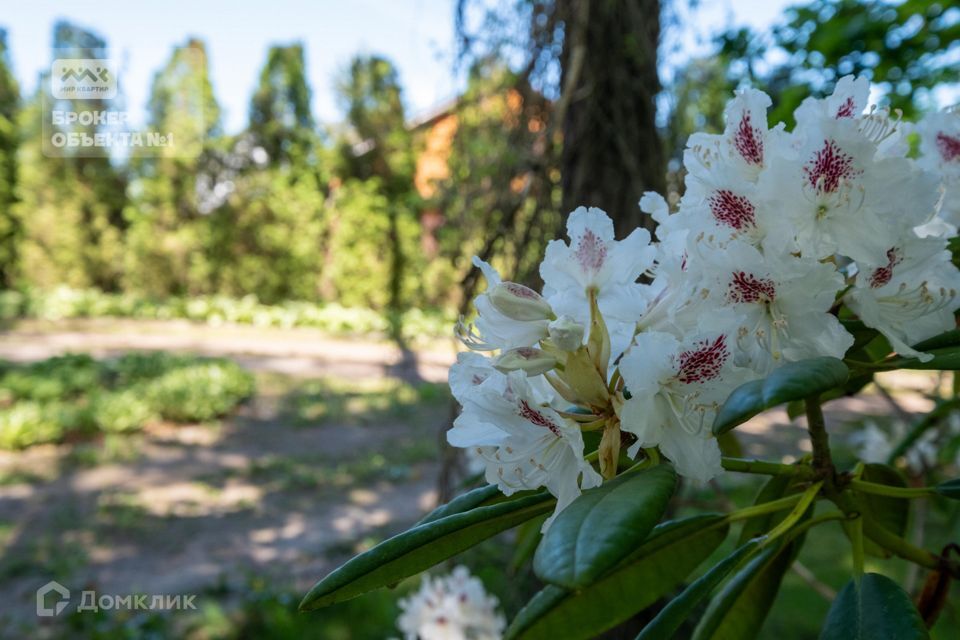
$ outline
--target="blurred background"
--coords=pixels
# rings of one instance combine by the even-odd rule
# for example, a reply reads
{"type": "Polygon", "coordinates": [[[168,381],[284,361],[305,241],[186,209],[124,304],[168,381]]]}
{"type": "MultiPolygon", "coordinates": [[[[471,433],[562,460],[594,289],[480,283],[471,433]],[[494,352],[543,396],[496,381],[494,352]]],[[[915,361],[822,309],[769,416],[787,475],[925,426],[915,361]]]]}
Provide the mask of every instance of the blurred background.
{"type": "MultiPolygon", "coordinates": [[[[537,286],[537,266],[547,241],[562,234],[565,213],[582,204],[604,207],[622,234],[648,223],[636,205],[643,191],[658,190],[675,203],[682,194],[681,155],[690,132],[722,130],[724,105],[737,87],[753,84],[774,98],[770,121],[792,124],[792,111],[806,95],[828,93],[841,75],[865,74],[874,82],[872,101],[915,117],[960,101],[960,7],[932,0],[725,0],[443,0],[323,2],[31,2],[5,8],[0,20],[0,500],[0,633],[16,637],[254,637],[383,638],[395,633],[396,599],[415,586],[406,584],[306,617],[294,613],[302,590],[343,559],[406,527],[457,490],[467,471],[442,443],[456,409],[445,390],[446,370],[453,358],[452,323],[482,286],[470,257],[487,259],[512,279],[537,286]],[[43,140],[56,132],[93,135],[111,130],[101,122],[51,125],[49,110],[122,109],[132,131],[187,131],[191,153],[140,154],[109,147],[51,155],[43,140]],[[53,579],[73,590],[113,594],[198,594],[196,612],[99,611],[42,619],[34,615],[35,589],[53,579]],[[110,100],[53,99],[49,90],[54,58],[116,59],[119,95],[110,100]]],[[[765,629],[783,638],[814,638],[827,606],[848,572],[828,555],[842,540],[826,539],[789,579],[765,629]]],[[[930,407],[940,380],[902,374],[860,399],[830,405],[838,422],[866,411],[847,431],[881,435],[849,440],[850,451],[893,438],[930,407]]],[[[520,546],[509,536],[481,547],[465,559],[512,615],[534,585],[520,546]]],[[[776,411],[755,424],[737,446],[746,454],[791,459],[803,432],[776,411]]],[[[724,494],[716,487],[688,490],[690,508],[721,501],[749,503],[757,487],[748,484],[724,494]]],[[[945,537],[957,532],[957,514],[935,514],[945,537]]],[[[945,612],[947,634],[960,628],[956,607],[945,612]]],[[[903,581],[919,579],[901,566],[903,581]]]]}

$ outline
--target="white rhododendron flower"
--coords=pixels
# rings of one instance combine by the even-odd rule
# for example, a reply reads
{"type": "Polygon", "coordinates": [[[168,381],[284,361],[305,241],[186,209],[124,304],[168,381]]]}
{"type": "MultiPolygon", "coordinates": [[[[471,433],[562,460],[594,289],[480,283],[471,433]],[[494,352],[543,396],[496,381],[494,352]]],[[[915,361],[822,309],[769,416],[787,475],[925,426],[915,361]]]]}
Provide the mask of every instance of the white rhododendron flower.
{"type": "Polygon", "coordinates": [[[638,284],[637,279],[653,266],[656,250],[650,243],[650,233],[644,229],[636,229],[626,239],[615,241],[613,221],[600,209],[581,207],[569,215],[567,228],[570,244],[555,239],[549,243],[539,271],[544,282],[544,296],[558,314],[564,314],[585,325],[590,321],[589,291],[595,290],[599,307],[609,329],[614,358],[623,352],[632,337],[637,319],[645,310],[648,300],[647,286],[638,284]]]}
{"type": "Polygon", "coordinates": [[[785,362],[820,356],[842,357],[853,342],[853,338],[829,312],[835,301],[836,292],[844,287],[844,279],[833,264],[785,255],[777,259],[765,257],[754,247],[742,242],[732,242],[722,250],[708,251],[698,256],[698,267],[705,272],[698,282],[702,311],[728,306],[734,313],[734,326],[731,333],[737,347],[737,363],[764,374],[785,362]]]}
{"type": "Polygon", "coordinates": [[[646,193],[637,205],[656,222],[656,241],[642,228],[617,241],[612,220],[598,208],[579,208],[567,217],[567,241],[551,240],[539,269],[544,284],[542,293],[502,278],[487,262],[475,261],[487,279],[487,289],[474,300],[478,316],[473,326],[460,325],[460,340],[474,353],[462,354],[450,374],[451,389],[464,409],[447,436],[452,445],[469,449],[484,465],[485,477],[507,494],[543,487],[557,498],[557,514],[584,491],[616,476],[628,459],[655,463],[661,453],[683,476],[705,482],[722,471],[721,454],[711,428],[718,411],[736,386],[765,376],[786,363],[822,356],[844,358],[855,342],[847,327],[855,320],[882,334],[900,356],[929,359],[914,346],[956,326],[954,315],[960,305],[960,275],[946,246],[960,217],[960,117],[954,111],[927,117],[916,129],[920,137],[920,159],[909,158],[905,127],[885,110],[868,105],[869,82],[845,76],[827,98],[805,100],[795,113],[796,128],[768,124],[769,97],[756,90],[739,91],[727,106],[723,133],[691,135],[684,156],[685,186],[674,211],[660,194],[646,193]]]}
{"type": "Polygon", "coordinates": [[[940,177],[943,192],[940,218],[954,227],[952,235],[955,235],[955,228],[960,225],[960,109],[955,108],[949,111],[930,113],[914,127],[920,138],[920,156],[917,163],[922,168],[932,172],[940,177]]]}
{"type": "Polygon", "coordinates": [[[629,396],[621,410],[621,429],[638,437],[630,453],[635,454],[637,449],[659,446],[666,457],[672,461],[680,474],[702,481],[708,480],[721,472],[719,447],[710,430],[717,409],[731,390],[748,379],[746,372],[733,366],[732,352],[725,334],[702,334],[683,341],[668,333],[645,332],[637,336],[635,343],[621,361],[620,368],[629,396]]]}
{"type": "Polygon", "coordinates": [[[960,273],[952,263],[944,242],[938,238],[920,238],[911,233],[887,249],[884,263],[862,264],[854,286],[845,298],[848,305],[868,325],[880,330],[898,353],[929,360],[930,356],[918,352],[909,346],[955,327],[954,313],[960,291],[960,273]]]}
{"type": "Polygon", "coordinates": [[[556,497],[558,512],[580,495],[580,490],[600,485],[600,476],[584,459],[584,445],[582,435],[578,427],[562,417],[548,402],[551,394],[544,389],[537,389],[522,371],[505,374],[480,364],[476,354],[461,354],[460,361],[451,368],[451,388],[464,409],[446,436],[453,446],[474,449],[475,454],[486,462],[486,480],[498,486],[504,494],[510,495],[517,491],[545,487],[556,497]]]}
{"type": "Polygon", "coordinates": [[[496,597],[488,595],[479,579],[473,577],[465,567],[457,566],[450,575],[439,577],[424,576],[418,592],[398,602],[402,612],[397,623],[406,640],[500,640],[506,625],[504,617],[497,612],[498,602],[496,597]]]}

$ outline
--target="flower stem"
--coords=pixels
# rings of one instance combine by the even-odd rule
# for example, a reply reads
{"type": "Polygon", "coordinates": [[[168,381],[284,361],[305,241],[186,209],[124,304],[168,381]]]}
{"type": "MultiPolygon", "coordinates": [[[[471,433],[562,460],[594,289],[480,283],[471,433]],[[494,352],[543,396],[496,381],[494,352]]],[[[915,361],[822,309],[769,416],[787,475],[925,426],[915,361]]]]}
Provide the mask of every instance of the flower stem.
{"type": "Polygon", "coordinates": [[[824,417],[818,396],[812,396],[805,399],[805,406],[808,425],[808,432],[811,440],[813,455],[813,466],[831,485],[834,478],[835,472],[829,445],[829,439],[826,429],[824,417]]]}
{"type": "Polygon", "coordinates": [[[800,520],[817,497],[824,483],[822,480],[813,484],[802,494],[791,512],[776,527],[766,534],[765,539],[762,545],[767,546],[782,535],[788,531],[800,520]]]}
{"type": "Polygon", "coordinates": [[[803,479],[808,479],[812,477],[812,471],[809,466],[799,465],[790,465],[761,460],[723,457],[720,462],[725,470],[743,473],[779,476],[794,476],[803,479]]]}
{"type": "Polygon", "coordinates": [[[802,497],[802,494],[796,494],[758,505],[743,508],[728,514],[727,520],[733,522],[788,509],[796,505],[802,497]]]}
{"type": "Polygon", "coordinates": [[[919,487],[915,488],[901,487],[878,484],[855,479],[850,482],[850,486],[853,490],[869,494],[908,499],[924,497],[935,494],[935,489],[932,487],[919,487]]]}

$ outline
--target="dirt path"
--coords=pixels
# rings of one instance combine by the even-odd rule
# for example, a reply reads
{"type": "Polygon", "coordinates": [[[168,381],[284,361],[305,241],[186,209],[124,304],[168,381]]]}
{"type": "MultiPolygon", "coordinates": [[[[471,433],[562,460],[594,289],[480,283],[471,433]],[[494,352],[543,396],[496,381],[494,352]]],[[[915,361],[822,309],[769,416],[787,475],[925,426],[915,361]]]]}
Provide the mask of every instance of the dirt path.
{"type": "Polygon", "coordinates": [[[0,359],[19,361],[39,360],[66,352],[86,352],[100,357],[131,350],[157,350],[180,351],[212,356],[229,356],[254,371],[266,371],[301,377],[332,376],[351,378],[389,376],[438,382],[445,382],[448,368],[455,356],[452,341],[439,340],[420,345],[415,352],[405,352],[391,342],[366,339],[337,339],[316,330],[305,328],[282,329],[235,326],[214,327],[185,321],[149,321],[110,319],[80,319],[57,322],[24,321],[17,324],[14,330],[0,332],[0,359]]]}
{"type": "MultiPolygon", "coordinates": [[[[183,323],[103,323],[88,321],[54,329],[33,324],[0,335],[0,358],[26,362],[68,352],[89,352],[100,357],[134,349],[160,349],[230,357],[258,373],[260,393],[235,416],[221,424],[188,426],[154,425],[141,434],[76,445],[39,446],[20,452],[0,452],[0,598],[8,605],[0,609],[0,626],[34,622],[34,591],[53,578],[73,589],[94,588],[103,593],[201,593],[218,585],[241,589],[251,575],[272,577],[290,589],[303,589],[343,558],[409,525],[434,505],[438,433],[449,416],[445,396],[399,411],[381,410],[375,423],[338,414],[315,423],[298,419],[294,400],[313,379],[343,380],[346,386],[391,378],[415,383],[443,381],[452,356],[438,349],[424,351],[412,360],[388,343],[333,340],[311,331],[268,331],[246,328],[216,330],[183,323]]],[[[335,401],[319,392],[313,402],[335,401]]]]}

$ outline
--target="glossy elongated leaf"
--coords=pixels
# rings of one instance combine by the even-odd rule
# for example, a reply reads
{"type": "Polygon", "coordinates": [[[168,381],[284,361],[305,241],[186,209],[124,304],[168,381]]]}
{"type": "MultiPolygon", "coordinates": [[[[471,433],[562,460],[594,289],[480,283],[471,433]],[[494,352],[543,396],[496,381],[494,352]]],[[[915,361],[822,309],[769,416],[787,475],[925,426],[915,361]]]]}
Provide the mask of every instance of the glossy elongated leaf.
{"type": "Polygon", "coordinates": [[[849,370],[841,360],[829,357],[819,357],[785,364],[772,372],[766,379],[748,382],[734,390],[721,408],[714,422],[713,433],[718,436],[743,423],[764,410],[780,404],[802,399],[825,392],[844,385],[849,378],[849,370]]]}
{"type": "Polygon", "coordinates": [[[705,598],[746,558],[758,548],[760,540],[753,540],[741,546],[690,585],[680,594],[672,600],[659,613],[640,633],[635,640],[665,640],[671,637],[691,614],[701,601],[705,598]]]}
{"type": "Polygon", "coordinates": [[[960,370],[960,347],[955,346],[951,347],[930,349],[924,351],[933,358],[923,362],[918,358],[897,358],[892,360],[887,363],[892,368],[899,368],[919,370],[960,370]]]}
{"type": "MultiPolygon", "coordinates": [[[[827,391],[820,395],[820,401],[823,403],[841,397],[852,396],[856,394],[873,381],[874,377],[874,373],[870,372],[851,376],[844,385],[827,391]]],[[[787,412],[788,416],[791,420],[796,418],[805,414],[805,403],[798,399],[787,404],[787,412]]]]}
{"type": "Polygon", "coordinates": [[[300,605],[301,610],[315,609],[353,598],[368,591],[394,583],[424,570],[494,535],[553,509],[555,501],[549,494],[543,493],[473,509],[462,513],[455,513],[414,527],[383,542],[354,558],[319,581],[304,598],[300,605]]]}
{"type": "Polygon", "coordinates": [[[718,436],[743,423],[761,412],[766,408],[763,399],[763,387],[765,380],[761,379],[748,382],[736,388],[730,395],[720,409],[714,421],[713,432],[718,436]]]}
{"type": "Polygon", "coordinates": [[[934,489],[940,495],[955,500],[960,500],[960,479],[954,479],[936,485],[934,489]]]}
{"type": "MultiPolygon", "coordinates": [[[[907,534],[911,501],[887,496],[863,493],[857,495],[861,509],[872,519],[891,532],[901,537],[907,534]]],[[[862,479],[869,482],[897,487],[906,487],[907,483],[902,474],[894,468],[884,464],[872,463],[864,466],[862,479]]],[[[864,550],[871,555],[886,558],[891,556],[890,552],[869,539],[864,539],[864,550]]],[[[848,535],[852,535],[851,523],[845,521],[841,524],[848,535]]]]}
{"type": "Polygon", "coordinates": [[[799,400],[813,395],[822,393],[846,383],[850,372],[841,360],[830,357],[820,357],[788,363],[775,370],[766,378],[763,388],[763,400],[767,408],[793,400],[799,400]]]}
{"type": "Polygon", "coordinates": [[[915,344],[912,347],[918,351],[924,352],[933,349],[939,349],[949,347],[960,346],[960,329],[953,329],[915,344]]]}
{"type": "Polygon", "coordinates": [[[533,597],[512,622],[506,634],[507,640],[588,640],[630,618],[679,586],[726,538],[729,528],[720,515],[701,515],[658,525],[639,548],[611,571],[592,584],[578,591],[569,590],[550,584],[533,597]]]}
{"type": "Polygon", "coordinates": [[[885,576],[874,573],[866,573],[861,578],[859,585],[853,580],[847,583],[834,601],[820,635],[820,640],[924,640],[929,638],[929,634],[919,614],[909,596],[896,582],[885,576]]]}
{"type": "Polygon", "coordinates": [[[447,503],[439,506],[422,518],[417,524],[418,525],[437,520],[446,516],[467,511],[479,506],[483,503],[496,497],[500,494],[499,488],[495,485],[488,485],[474,489],[457,497],[447,503]]]}
{"type": "Polygon", "coordinates": [[[694,632],[693,640],[751,640],[756,637],[775,599],[784,575],[792,563],[802,543],[802,537],[786,545],[775,545],[766,549],[739,571],[734,576],[712,600],[706,612],[694,632]]]}
{"type": "Polygon", "coordinates": [[[596,488],[586,491],[558,515],[544,536],[534,556],[534,571],[545,582],[572,589],[588,585],[614,566],[638,546],[647,536],[660,519],[676,486],[676,475],[671,465],[661,464],[651,468],[622,475],[596,488]]]}

